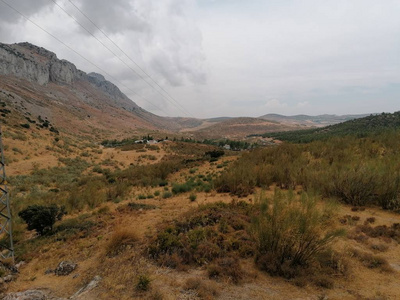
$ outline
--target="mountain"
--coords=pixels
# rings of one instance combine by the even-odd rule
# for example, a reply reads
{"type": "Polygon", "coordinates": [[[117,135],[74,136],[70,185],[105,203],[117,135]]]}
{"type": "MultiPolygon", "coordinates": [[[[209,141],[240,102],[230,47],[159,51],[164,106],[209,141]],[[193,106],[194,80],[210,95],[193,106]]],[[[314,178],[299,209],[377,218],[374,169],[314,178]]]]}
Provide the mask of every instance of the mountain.
{"type": "Polygon", "coordinates": [[[104,78],[101,74],[93,73],[88,74],[76,68],[74,64],[68,61],[58,59],[55,53],[40,47],[25,42],[10,45],[0,43],[0,100],[14,108],[16,112],[32,119],[40,118],[49,120],[56,127],[62,130],[75,133],[84,134],[95,132],[105,136],[131,134],[152,130],[167,131],[178,131],[182,126],[170,118],[164,118],[153,114],[143,109],[131,100],[115,85],[104,78]]]}
{"type": "Polygon", "coordinates": [[[306,115],[302,115],[286,116],[278,114],[267,114],[259,117],[261,119],[276,121],[282,123],[294,125],[299,125],[320,127],[325,126],[336,124],[350,120],[365,117],[370,114],[345,115],[334,115],[328,114],[313,116],[306,115]]]}
{"type": "Polygon", "coordinates": [[[341,123],[321,128],[317,128],[297,131],[266,133],[262,136],[266,137],[270,137],[281,140],[295,142],[309,142],[317,140],[325,140],[332,137],[345,136],[349,136],[364,137],[373,134],[381,134],[387,131],[400,130],[400,111],[393,113],[386,113],[371,115],[361,118],[351,120],[341,123]]]}

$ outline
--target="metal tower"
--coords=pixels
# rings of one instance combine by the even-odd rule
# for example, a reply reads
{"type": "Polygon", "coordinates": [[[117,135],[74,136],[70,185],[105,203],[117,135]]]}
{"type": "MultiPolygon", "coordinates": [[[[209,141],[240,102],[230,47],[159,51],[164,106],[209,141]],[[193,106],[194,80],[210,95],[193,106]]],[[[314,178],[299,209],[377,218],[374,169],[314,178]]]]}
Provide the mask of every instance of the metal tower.
{"type": "Polygon", "coordinates": [[[0,184],[0,258],[4,259],[8,258],[12,258],[14,264],[14,251],[12,233],[12,225],[9,196],[6,177],[4,155],[4,150],[2,140],[2,135],[1,124],[0,127],[0,184]]]}

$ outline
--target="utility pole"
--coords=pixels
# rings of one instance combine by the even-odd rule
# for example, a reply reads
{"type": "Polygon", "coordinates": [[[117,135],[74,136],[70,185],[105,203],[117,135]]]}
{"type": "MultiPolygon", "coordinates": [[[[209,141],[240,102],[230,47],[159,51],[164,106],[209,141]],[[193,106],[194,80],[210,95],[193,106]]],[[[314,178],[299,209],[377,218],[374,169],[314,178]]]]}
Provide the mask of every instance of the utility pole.
{"type": "Polygon", "coordinates": [[[9,195],[7,185],[6,174],[5,169],[4,150],[2,140],[2,130],[0,125],[0,183],[0,258],[3,259],[12,258],[12,262],[14,263],[14,250],[12,234],[12,223],[10,206],[9,195]]]}

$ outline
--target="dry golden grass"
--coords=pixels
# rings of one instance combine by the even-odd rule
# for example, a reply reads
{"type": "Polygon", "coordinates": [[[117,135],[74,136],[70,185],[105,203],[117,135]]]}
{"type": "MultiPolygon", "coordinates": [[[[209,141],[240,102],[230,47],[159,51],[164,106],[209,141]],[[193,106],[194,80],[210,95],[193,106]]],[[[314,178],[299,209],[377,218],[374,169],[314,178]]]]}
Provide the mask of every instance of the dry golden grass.
{"type": "Polygon", "coordinates": [[[106,255],[109,256],[115,256],[119,254],[123,251],[132,247],[138,240],[138,236],[136,232],[130,228],[117,228],[113,233],[111,237],[106,246],[106,255]]]}

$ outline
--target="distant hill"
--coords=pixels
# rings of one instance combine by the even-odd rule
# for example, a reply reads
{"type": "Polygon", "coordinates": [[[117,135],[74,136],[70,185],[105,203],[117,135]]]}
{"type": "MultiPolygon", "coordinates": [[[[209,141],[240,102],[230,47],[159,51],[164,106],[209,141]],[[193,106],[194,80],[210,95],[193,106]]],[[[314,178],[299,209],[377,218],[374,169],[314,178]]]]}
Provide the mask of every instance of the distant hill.
{"type": "Polygon", "coordinates": [[[203,126],[199,128],[194,128],[191,130],[186,130],[186,132],[190,132],[194,137],[199,139],[203,138],[212,139],[218,138],[239,139],[243,138],[250,134],[261,134],[267,132],[301,129],[298,126],[283,124],[276,121],[262,120],[264,119],[245,117],[239,117],[237,118],[227,118],[221,121],[208,122],[204,122],[203,126]]]}
{"type": "Polygon", "coordinates": [[[288,116],[277,114],[267,114],[260,117],[261,119],[277,121],[278,122],[293,125],[301,125],[311,127],[309,126],[321,127],[336,124],[350,120],[354,119],[361,118],[368,116],[369,114],[342,115],[335,115],[327,114],[314,116],[306,115],[300,115],[288,116]]]}
{"type": "Polygon", "coordinates": [[[263,137],[270,137],[285,141],[305,143],[317,140],[325,140],[331,138],[331,137],[352,135],[356,137],[364,137],[373,134],[384,133],[382,132],[393,130],[400,130],[400,111],[393,113],[384,113],[377,115],[372,115],[365,117],[351,120],[341,123],[321,128],[317,128],[304,130],[283,132],[267,133],[263,134],[263,137]]]}

